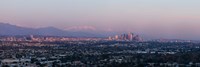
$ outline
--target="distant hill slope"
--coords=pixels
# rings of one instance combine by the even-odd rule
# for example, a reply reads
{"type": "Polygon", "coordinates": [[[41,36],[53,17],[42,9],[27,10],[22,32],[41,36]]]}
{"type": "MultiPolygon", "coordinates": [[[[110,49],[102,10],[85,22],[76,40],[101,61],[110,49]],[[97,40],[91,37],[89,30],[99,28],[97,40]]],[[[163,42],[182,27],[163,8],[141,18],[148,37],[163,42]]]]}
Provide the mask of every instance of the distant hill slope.
{"type": "Polygon", "coordinates": [[[53,36],[62,36],[77,37],[103,37],[105,36],[95,33],[87,32],[77,31],[75,32],[71,31],[67,31],[59,29],[52,27],[38,28],[39,29],[27,28],[18,26],[5,23],[0,23],[0,35],[38,35],[53,36]]]}

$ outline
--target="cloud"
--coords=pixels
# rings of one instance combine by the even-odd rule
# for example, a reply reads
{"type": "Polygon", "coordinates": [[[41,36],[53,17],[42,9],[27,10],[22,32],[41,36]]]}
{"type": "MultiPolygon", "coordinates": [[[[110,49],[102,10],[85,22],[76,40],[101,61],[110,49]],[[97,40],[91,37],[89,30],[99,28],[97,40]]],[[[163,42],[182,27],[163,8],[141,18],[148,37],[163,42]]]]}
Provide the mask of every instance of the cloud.
{"type": "Polygon", "coordinates": [[[96,31],[96,28],[92,26],[73,26],[65,28],[65,30],[76,31],[87,31],[85,30],[90,31],[96,31]]]}

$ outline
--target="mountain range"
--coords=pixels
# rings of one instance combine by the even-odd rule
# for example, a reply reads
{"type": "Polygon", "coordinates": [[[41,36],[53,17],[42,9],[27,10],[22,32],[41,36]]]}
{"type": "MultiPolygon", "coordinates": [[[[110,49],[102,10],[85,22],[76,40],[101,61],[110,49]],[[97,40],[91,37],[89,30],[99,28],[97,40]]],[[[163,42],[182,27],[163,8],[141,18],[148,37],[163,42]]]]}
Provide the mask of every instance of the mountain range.
{"type": "Polygon", "coordinates": [[[14,25],[13,25],[6,23],[0,23],[0,33],[1,37],[3,35],[37,35],[52,36],[60,36],[75,37],[106,37],[106,35],[103,35],[96,32],[92,32],[80,31],[69,31],[63,30],[53,27],[37,28],[30,28],[22,27],[14,25]]]}

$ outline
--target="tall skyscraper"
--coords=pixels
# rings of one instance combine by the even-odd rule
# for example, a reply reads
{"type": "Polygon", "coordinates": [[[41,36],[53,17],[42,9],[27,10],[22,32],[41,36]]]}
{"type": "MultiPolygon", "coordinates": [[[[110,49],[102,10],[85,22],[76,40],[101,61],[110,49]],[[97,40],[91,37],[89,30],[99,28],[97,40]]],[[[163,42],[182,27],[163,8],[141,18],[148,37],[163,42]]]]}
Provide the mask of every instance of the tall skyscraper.
{"type": "Polygon", "coordinates": [[[115,35],[115,39],[118,40],[119,40],[119,36],[117,35],[115,35]]]}
{"type": "Polygon", "coordinates": [[[133,40],[134,34],[130,32],[129,31],[127,39],[131,41],[133,40]]]}
{"type": "Polygon", "coordinates": [[[130,32],[126,34],[116,35],[113,37],[109,37],[109,40],[117,40],[130,41],[141,41],[142,39],[142,38],[138,36],[140,35],[134,35],[134,33],[130,32]]]}

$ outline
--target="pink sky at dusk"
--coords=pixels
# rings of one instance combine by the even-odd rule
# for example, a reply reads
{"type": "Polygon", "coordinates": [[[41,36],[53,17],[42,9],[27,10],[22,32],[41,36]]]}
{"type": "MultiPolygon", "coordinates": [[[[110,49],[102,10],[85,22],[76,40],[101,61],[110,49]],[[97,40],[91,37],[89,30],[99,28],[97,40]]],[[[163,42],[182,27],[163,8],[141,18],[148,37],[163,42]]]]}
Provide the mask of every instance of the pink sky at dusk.
{"type": "Polygon", "coordinates": [[[199,6],[200,8],[199,0],[191,0],[193,1],[185,0],[101,0],[97,1],[91,0],[38,0],[0,0],[0,22],[9,23],[25,27],[37,28],[51,26],[61,29],[66,30],[74,29],[81,30],[90,29],[88,30],[102,31],[125,32],[135,32],[148,37],[162,38],[169,38],[194,39],[200,39],[195,36],[200,36],[200,31],[197,30],[200,29],[200,11],[199,6]]]}

